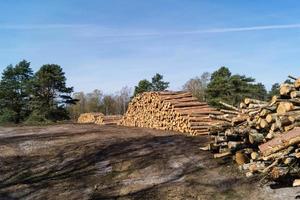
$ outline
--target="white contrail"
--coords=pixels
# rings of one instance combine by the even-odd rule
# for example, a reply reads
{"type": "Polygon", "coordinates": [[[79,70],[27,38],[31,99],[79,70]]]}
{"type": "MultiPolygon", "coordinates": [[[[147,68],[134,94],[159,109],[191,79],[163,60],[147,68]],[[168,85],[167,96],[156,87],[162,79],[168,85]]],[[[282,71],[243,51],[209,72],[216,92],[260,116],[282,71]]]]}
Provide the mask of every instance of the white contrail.
{"type": "Polygon", "coordinates": [[[192,31],[189,33],[195,33],[199,32],[204,33],[206,32],[211,33],[216,33],[231,32],[235,32],[252,31],[268,30],[277,29],[296,29],[300,28],[300,24],[289,24],[285,25],[274,25],[258,26],[242,27],[230,28],[226,28],[210,29],[206,30],[192,31]]]}
{"type": "Polygon", "coordinates": [[[142,32],[138,33],[112,34],[100,34],[96,36],[100,37],[145,37],[158,36],[187,35],[199,34],[210,33],[220,33],[237,32],[256,31],[269,30],[290,29],[300,29],[300,24],[288,24],[286,25],[275,25],[255,26],[244,27],[224,28],[204,29],[186,31],[182,31],[164,32],[142,32]]]}
{"type": "MultiPolygon", "coordinates": [[[[257,31],[268,30],[291,29],[300,29],[300,24],[282,24],[280,25],[272,25],[256,26],[242,27],[224,28],[202,29],[186,31],[178,31],[162,32],[158,31],[148,32],[138,32],[132,33],[133,31],[128,32],[130,33],[117,33],[123,30],[111,30],[115,33],[107,33],[107,34],[99,32],[100,33],[93,36],[100,37],[148,37],[154,36],[189,35],[195,34],[212,33],[219,33],[236,32],[257,31]]],[[[86,28],[91,29],[95,28],[96,29],[100,27],[98,25],[88,24],[17,24],[13,25],[5,24],[0,24],[0,30],[18,30],[53,29],[79,29],[86,28]]]]}

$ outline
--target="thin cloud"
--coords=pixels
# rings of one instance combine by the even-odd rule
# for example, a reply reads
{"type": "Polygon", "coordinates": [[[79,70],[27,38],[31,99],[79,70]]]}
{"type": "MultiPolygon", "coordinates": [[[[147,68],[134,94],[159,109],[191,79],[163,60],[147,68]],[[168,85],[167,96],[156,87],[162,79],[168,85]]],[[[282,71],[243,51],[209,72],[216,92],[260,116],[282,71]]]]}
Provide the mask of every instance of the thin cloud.
{"type": "Polygon", "coordinates": [[[0,29],[5,30],[30,30],[47,29],[76,29],[85,28],[91,25],[87,24],[0,24],[0,29]]]}

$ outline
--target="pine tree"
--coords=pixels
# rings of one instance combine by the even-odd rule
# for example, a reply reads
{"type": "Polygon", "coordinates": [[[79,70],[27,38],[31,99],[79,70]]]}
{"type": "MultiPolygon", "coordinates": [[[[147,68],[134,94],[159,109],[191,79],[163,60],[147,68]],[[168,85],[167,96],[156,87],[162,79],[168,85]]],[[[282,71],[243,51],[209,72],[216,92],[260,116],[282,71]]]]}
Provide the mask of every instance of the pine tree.
{"type": "Polygon", "coordinates": [[[145,79],[140,81],[139,82],[137,86],[135,86],[135,88],[133,96],[137,96],[135,95],[145,92],[151,91],[152,89],[152,83],[145,79]]]}
{"type": "Polygon", "coordinates": [[[167,82],[163,81],[163,75],[156,73],[152,78],[152,83],[151,81],[152,87],[152,91],[162,91],[166,90],[169,86],[169,82],[167,82]]]}
{"type": "Polygon", "coordinates": [[[135,88],[134,92],[133,97],[140,93],[152,91],[162,91],[166,90],[169,86],[169,82],[167,82],[163,81],[163,75],[157,73],[152,77],[152,81],[151,82],[146,79],[141,80],[135,88]]]}
{"type": "Polygon", "coordinates": [[[68,119],[68,114],[66,110],[66,104],[72,104],[76,103],[77,99],[74,99],[70,96],[73,91],[73,87],[66,87],[66,79],[65,74],[62,69],[59,65],[52,64],[48,64],[42,66],[35,74],[33,80],[33,85],[32,89],[33,99],[32,104],[33,110],[41,116],[41,119],[45,118],[48,120],[55,121],[59,120],[68,119]]]}
{"type": "Polygon", "coordinates": [[[4,70],[2,74],[2,78],[0,82],[0,121],[5,122],[11,122],[18,123],[25,119],[30,113],[29,103],[30,101],[30,93],[29,95],[30,87],[30,82],[32,78],[33,73],[30,67],[30,63],[25,60],[23,60],[14,67],[10,65],[4,70]]]}
{"type": "Polygon", "coordinates": [[[264,85],[260,83],[255,83],[255,79],[241,75],[235,74],[237,75],[232,75],[228,68],[222,67],[216,71],[212,74],[210,82],[207,87],[206,93],[209,103],[214,106],[219,106],[219,101],[224,101],[228,103],[233,105],[237,105],[246,97],[255,98],[261,100],[266,100],[267,92],[264,85]]]}

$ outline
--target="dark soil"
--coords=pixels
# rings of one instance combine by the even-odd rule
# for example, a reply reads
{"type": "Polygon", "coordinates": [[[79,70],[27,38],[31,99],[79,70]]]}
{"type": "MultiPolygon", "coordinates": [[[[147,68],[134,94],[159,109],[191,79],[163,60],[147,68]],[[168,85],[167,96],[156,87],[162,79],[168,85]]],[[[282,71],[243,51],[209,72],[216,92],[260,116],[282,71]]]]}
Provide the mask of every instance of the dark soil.
{"type": "Polygon", "coordinates": [[[291,199],[295,199],[297,191],[291,188],[273,190],[266,186],[262,187],[258,185],[259,177],[247,178],[239,172],[236,166],[230,161],[212,159],[212,155],[208,152],[199,149],[209,141],[206,136],[191,137],[173,132],[160,131],[148,129],[111,126],[66,124],[53,126],[37,127],[0,127],[0,199],[61,199],[65,200],[76,199],[152,199],[156,200],[173,199],[291,199]]]}

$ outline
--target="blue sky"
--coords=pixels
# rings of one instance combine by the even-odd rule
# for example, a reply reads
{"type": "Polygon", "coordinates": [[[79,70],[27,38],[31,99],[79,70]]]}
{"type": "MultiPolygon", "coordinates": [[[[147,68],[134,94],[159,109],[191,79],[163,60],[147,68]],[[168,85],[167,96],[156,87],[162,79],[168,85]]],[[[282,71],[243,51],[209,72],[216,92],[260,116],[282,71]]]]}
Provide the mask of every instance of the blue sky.
{"type": "Polygon", "coordinates": [[[300,14],[299,10],[300,1],[294,0],[214,0],[67,0],[0,0],[0,68],[1,72],[8,64],[15,64],[23,59],[30,61],[34,70],[38,69],[42,64],[53,63],[61,65],[66,73],[68,80],[68,84],[74,86],[75,90],[88,92],[97,88],[102,90],[106,93],[112,93],[124,86],[134,87],[138,81],[144,78],[150,79],[156,72],[161,73],[171,84],[171,89],[178,90],[189,79],[207,71],[211,72],[224,65],[230,68],[232,72],[254,77],[269,88],[275,82],[280,82],[286,79],[288,74],[300,76],[300,14]]]}

